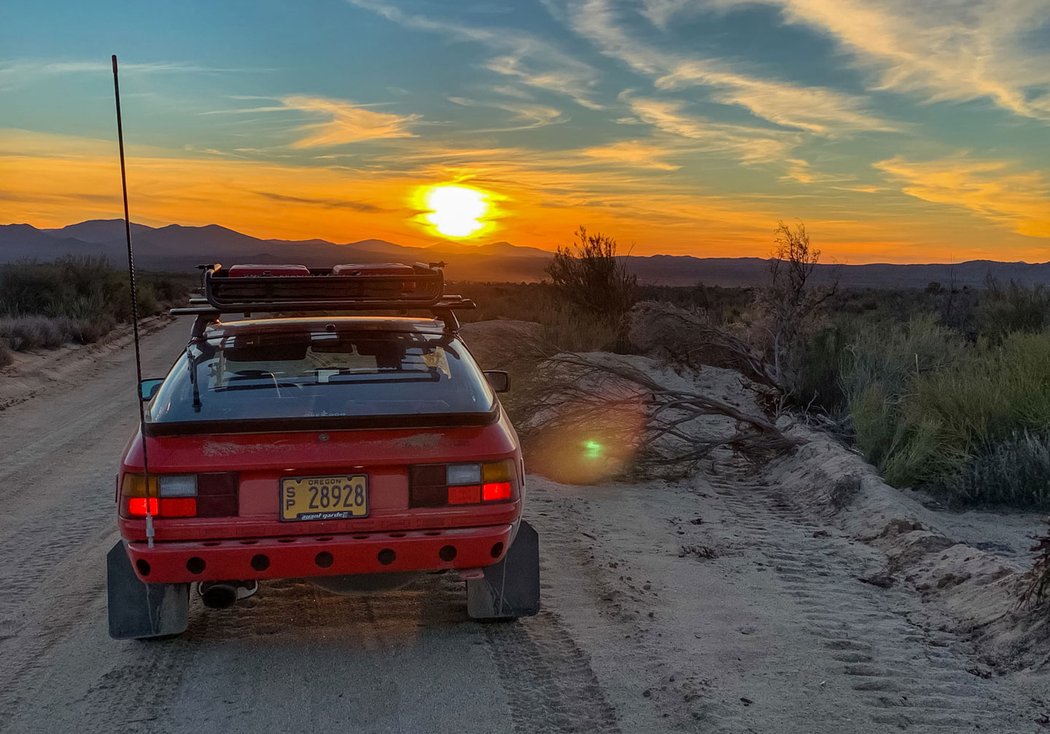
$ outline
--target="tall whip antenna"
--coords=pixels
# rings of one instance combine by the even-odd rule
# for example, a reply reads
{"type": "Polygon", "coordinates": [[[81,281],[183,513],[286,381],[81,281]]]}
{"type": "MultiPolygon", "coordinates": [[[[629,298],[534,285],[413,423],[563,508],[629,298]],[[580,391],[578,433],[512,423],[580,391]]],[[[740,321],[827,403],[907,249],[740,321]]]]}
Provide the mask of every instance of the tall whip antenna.
{"type": "Polygon", "coordinates": [[[137,380],[136,385],[136,401],[138,405],[141,441],[145,479],[146,511],[146,532],[148,547],[152,548],[154,541],[154,527],[151,498],[151,488],[145,425],[145,404],[141,397],[141,388],[142,376],[137,292],[128,200],[123,133],[118,74],[118,63],[115,53],[112,57],[112,65],[116,110],[117,134],[118,139],[128,266],[130,285],[131,307],[137,380]]]}

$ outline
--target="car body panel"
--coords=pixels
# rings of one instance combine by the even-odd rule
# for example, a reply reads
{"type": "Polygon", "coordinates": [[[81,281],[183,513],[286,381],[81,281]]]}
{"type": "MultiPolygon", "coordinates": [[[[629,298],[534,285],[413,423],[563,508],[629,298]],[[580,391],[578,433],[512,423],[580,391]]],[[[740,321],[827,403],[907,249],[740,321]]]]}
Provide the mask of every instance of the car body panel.
{"type": "MultiPolygon", "coordinates": [[[[119,515],[118,524],[139,579],[155,584],[206,580],[251,579],[478,568],[500,562],[521,518],[524,496],[524,472],[517,435],[497,399],[491,418],[479,413],[478,425],[442,425],[441,416],[423,416],[417,425],[406,424],[395,427],[304,429],[307,421],[288,420],[283,431],[277,419],[263,432],[239,432],[234,420],[219,433],[196,432],[193,423],[181,426],[177,435],[150,432],[133,434],[122,457],[118,488],[123,475],[144,473],[144,446],[148,455],[150,475],[235,472],[238,479],[237,517],[153,517],[153,544],[147,542],[147,520],[119,515]],[[475,463],[513,459],[517,492],[511,501],[437,507],[409,507],[409,466],[424,464],[475,463]],[[280,517],[280,482],[282,478],[354,475],[368,475],[369,516],[334,520],[281,521],[280,517]],[[261,553],[267,556],[266,569],[254,568],[250,560],[261,553]],[[376,555],[383,550],[393,550],[396,560],[385,564],[376,555]],[[317,553],[331,553],[331,565],[316,564],[317,553]],[[441,548],[455,546],[455,558],[442,558],[441,548]],[[206,570],[192,571],[201,564],[188,564],[191,558],[201,559],[206,570]]],[[[413,318],[315,316],[307,318],[276,318],[211,324],[204,335],[208,339],[250,334],[292,333],[329,328],[344,332],[398,332],[443,333],[440,321],[413,318]]],[[[382,415],[372,422],[382,426],[382,415]]]]}

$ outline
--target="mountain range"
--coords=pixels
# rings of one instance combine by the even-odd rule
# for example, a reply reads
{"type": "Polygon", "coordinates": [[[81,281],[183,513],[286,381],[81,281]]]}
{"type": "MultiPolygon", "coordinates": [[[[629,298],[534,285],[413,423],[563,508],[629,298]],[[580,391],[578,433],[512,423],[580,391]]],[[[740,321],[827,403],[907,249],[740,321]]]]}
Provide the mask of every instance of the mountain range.
{"type": "MultiPolygon", "coordinates": [[[[300,263],[318,267],[355,262],[445,262],[448,279],[458,281],[533,282],[543,279],[552,252],[500,242],[475,246],[443,241],[424,247],[407,247],[375,238],[338,244],[319,239],[301,240],[260,239],[217,225],[152,227],[135,223],[131,224],[137,266],[153,271],[192,271],[199,263],[300,263]]],[[[837,279],[843,287],[925,287],[932,282],[980,288],[989,277],[1026,284],[1050,284],[1050,263],[1036,264],[979,260],[950,264],[907,264],[819,265],[815,276],[822,281],[837,279]]],[[[106,257],[118,267],[126,261],[124,220],[90,220],[60,228],[40,229],[27,224],[0,225],[0,264],[25,260],[48,261],[69,255],[106,257]]],[[[636,274],[640,282],[673,285],[757,286],[767,281],[769,261],[761,258],[700,258],[689,256],[654,255],[624,257],[630,271],[636,274]]]]}

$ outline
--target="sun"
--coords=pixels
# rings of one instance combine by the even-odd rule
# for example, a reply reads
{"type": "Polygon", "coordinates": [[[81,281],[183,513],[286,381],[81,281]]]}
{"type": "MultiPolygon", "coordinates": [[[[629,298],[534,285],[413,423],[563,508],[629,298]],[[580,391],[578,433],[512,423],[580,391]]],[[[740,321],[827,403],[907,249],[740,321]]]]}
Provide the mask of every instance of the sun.
{"type": "Polygon", "coordinates": [[[486,225],[482,219],[489,210],[490,204],[487,195],[481,191],[465,186],[454,184],[432,186],[425,193],[424,200],[426,212],[425,217],[437,232],[444,236],[458,238],[472,236],[486,225]]]}

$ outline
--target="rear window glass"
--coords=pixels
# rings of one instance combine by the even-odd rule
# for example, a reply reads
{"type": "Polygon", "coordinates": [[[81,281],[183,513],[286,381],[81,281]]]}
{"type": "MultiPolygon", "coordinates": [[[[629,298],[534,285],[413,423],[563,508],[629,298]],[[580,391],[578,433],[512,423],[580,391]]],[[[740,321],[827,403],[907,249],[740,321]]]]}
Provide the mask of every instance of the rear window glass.
{"type": "Polygon", "coordinates": [[[352,417],[487,413],[494,408],[494,397],[484,377],[461,343],[449,336],[395,332],[316,332],[288,334],[239,334],[192,345],[174,367],[150,405],[149,416],[153,423],[281,418],[352,417]]]}

